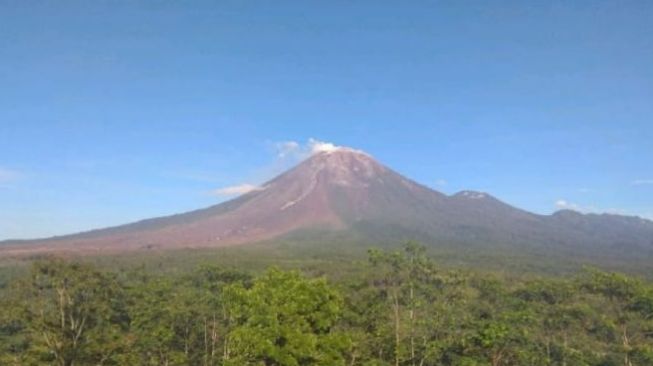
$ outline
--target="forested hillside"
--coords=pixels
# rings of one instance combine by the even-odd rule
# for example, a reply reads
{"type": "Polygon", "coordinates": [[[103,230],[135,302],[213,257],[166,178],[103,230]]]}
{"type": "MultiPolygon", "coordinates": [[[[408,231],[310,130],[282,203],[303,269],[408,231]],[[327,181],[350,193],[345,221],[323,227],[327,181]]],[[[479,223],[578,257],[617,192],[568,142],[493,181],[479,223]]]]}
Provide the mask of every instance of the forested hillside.
{"type": "Polygon", "coordinates": [[[203,265],[184,275],[160,273],[143,270],[109,270],[89,264],[54,259],[35,262],[28,274],[22,275],[0,290],[0,365],[307,365],[525,365],[653,365],[653,283],[620,274],[588,269],[570,279],[547,277],[510,278],[489,273],[440,269],[417,244],[409,244],[396,251],[371,250],[365,268],[357,268],[358,276],[307,273],[270,268],[262,274],[203,265]]]}

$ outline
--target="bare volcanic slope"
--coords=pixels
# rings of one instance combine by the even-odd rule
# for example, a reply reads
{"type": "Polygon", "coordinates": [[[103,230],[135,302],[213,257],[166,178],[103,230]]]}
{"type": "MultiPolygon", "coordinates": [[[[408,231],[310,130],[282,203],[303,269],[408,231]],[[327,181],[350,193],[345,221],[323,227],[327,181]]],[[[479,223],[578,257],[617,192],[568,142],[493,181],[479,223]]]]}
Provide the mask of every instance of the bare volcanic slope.
{"type": "Polygon", "coordinates": [[[394,240],[412,238],[433,244],[445,243],[458,245],[554,248],[626,248],[653,251],[653,222],[637,218],[612,215],[587,215],[563,211],[550,216],[533,214],[508,205],[485,193],[466,191],[447,196],[408,179],[377,162],[367,154],[347,147],[316,153],[292,169],[266,183],[258,189],[228,202],[193,212],[148,220],[126,225],[37,241],[4,243],[0,253],[19,254],[25,252],[60,250],[114,251],[149,248],[212,247],[234,245],[269,240],[300,232],[304,235],[317,235],[331,231],[371,240],[394,240]]]}
{"type": "Polygon", "coordinates": [[[385,185],[399,187],[396,193],[389,193],[382,204],[389,208],[404,201],[405,206],[420,202],[415,196],[420,193],[430,200],[444,199],[445,196],[409,181],[376,162],[367,154],[352,149],[340,148],[332,151],[317,153],[294,168],[266,183],[259,189],[227,202],[204,209],[182,214],[147,220],[126,225],[37,241],[5,245],[4,250],[23,251],[72,249],[85,250],[116,250],[146,248],[200,247],[223,246],[260,241],[275,238],[299,229],[310,229],[343,230],[349,228],[349,220],[361,217],[371,210],[372,191],[382,191],[375,187],[385,185]]]}

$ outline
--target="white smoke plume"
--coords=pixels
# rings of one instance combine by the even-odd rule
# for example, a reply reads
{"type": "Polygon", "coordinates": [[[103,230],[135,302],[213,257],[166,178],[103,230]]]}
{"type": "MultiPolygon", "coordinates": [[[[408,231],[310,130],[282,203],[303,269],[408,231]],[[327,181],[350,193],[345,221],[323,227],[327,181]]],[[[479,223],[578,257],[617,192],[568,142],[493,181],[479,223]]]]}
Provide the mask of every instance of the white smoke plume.
{"type": "Polygon", "coordinates": [[[342,149],[343,148],[332,143],[320,141],[312,138],[310,138],[307,145],[310,150],[311,154],[315,154],[321,152],[331,152],[336,151],[340,149],[342,149]]]}
{"type": "Polygon", "coordinates": [[[309,138],[304,144],[296,141],[286,141],[275,143],[276,154],[279,159],[286,160],[299,161],[307,158],[315,154],[325,152],[332,152],[344,149],[355,151],[357,150],[352,149],[334,144],[334,143],[322,141],[314,138],[309,138]]]}

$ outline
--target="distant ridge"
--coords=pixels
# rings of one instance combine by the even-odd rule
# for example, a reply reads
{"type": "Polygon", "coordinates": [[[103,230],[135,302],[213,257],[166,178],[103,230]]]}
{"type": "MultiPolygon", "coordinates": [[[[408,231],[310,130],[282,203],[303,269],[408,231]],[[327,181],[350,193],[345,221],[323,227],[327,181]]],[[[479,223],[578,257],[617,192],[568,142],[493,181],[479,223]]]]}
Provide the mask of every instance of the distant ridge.
{"type": "Polygon", "coordinates": [[[616,253],[653,253],[653,222],[636,217],[602,214],[586,214],[565,210],[549,215],[539,215],[510,206],[484,192],[464,191],[448,196],[408,179],[379,163],[369,154],[349,148],[335,148],[316,153],[295,167],[264,184],[258,189],[227,202],[196,211],[76,234],[39,240],[1,242],[0,255],[16,255],[64,250],[75,251],[108,252],[158,248],[221,247],[273,240],[301,232],[304,238],[329,232],[338,233],[342,237],[368,238],[370,242],[415,238],[432,245],[447,243],[451,245],[512,248],[567,249],[591,251],[610,250],[616,253]]]}

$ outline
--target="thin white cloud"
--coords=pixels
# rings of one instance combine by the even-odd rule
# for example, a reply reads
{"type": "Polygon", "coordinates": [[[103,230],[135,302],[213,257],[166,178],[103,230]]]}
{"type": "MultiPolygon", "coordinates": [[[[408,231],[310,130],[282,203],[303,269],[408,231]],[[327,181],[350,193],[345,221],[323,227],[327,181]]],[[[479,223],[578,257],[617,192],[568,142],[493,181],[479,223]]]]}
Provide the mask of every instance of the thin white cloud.
{"type": "Polygon", "coordinates": [[[14,170],[9,169],[0,167],[0,183],[8,183],[13,182],[17,180],[21,177],[20,173],[14,170]]]}
{"type": "Polygon", "coordinates": [[[560,199],[555,202],[555,206],[559,209],[564,209],[575,210],[580,211],[580,207],[577,204],[569,202],[568,201],[563,199],[560,199]]]}
{"type": "Polygon", "coordinates": [[[653,179],[638,179],[631,182],[631,185],[653,185],[653,179]]]}
{"type": "Polygon", "coordinates": [[[614,208],[602,209],[597,207],[593,205],[583,205],[576,203],[564,199],[560,199],[555,202],[555,206],[559,209],[567,209],[585,213],[603,213],[626,214],[626,210],[614,208]]]}
{"type": "Polygon", "coordinates": [[[610,214],[627,215],[638,215],[636,214],[632,214],[627,211],[628,210],[617,208],[607,208],[609,209],[601,210],[596,210],[597,213],[606,213],[610,214]]]}
{"type": "Polygon", "coordinates": [[[578,192],[583,193],[587,193],[594,192],[594,190],[593,189],[582,187],[584,188],[580,188],[579,187],[578,192]]]}
{"type": "Polygon", "coordinates": [[[301,148],[299,143],[295,141],[282,141],[284,142],[279,142],[274,145],[277,151],[277,157],[282,159],[293,155],[297,153],[301,148]]]}
{"type": "Polygon", "coordinates": [[[435,181],[435,185],[439,187],[443,187],[447,185],[449,183],[444,179],[439,179],[435,181]]]}
{"type": "Polygon", "coordinates": [[[242,195],[250,192],[257,191],[265,189],[255,185],[245,183],[238,185],[232,186],[216,189],[210,192],[213,196],[227,196],[242,195]]]}
{"type": "Polygon", "coordinates": [[[584,205],[578,204],[564,199],[560,199],[554,202],[555,208],[562,210],[564,209],[571,210],[583,213],[606,214],[611,214],[633,216],[637,216],[645,218],[650,218],[649,214],[643,213],[636,213],[629,210],[624,209],[620,208],[601,208],[594,205],[584,205]]]}

